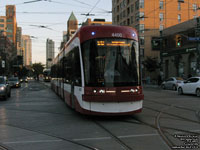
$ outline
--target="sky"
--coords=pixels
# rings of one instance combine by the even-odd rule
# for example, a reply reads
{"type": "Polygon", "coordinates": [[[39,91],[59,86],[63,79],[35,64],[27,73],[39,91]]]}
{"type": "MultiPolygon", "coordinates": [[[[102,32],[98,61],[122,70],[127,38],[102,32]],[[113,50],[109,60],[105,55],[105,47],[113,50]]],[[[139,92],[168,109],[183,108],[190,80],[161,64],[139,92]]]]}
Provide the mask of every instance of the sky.
{"type": "Polygon", "coordinates": [[[67,22],[69,18],[72,11],[73,11],[79,23],[81,23],[89,18],[93,19],[96,18],[103,18],[107,21],[112,21],[112,14],[108,12],[112,10],[112,0],[0,0],[0,16],[6,16],[5,9],[6,5],[16,5],[16,10],[17,26],[22,28],[22,35],[28,35],[32,36],[32,63],[37,63],[42,62],[40,63],[46,64],[46,42],[47,38],[52,39],[55,43],[55,57],[59,51],[59,47],[63,37],[63,31],[67,31],[67,22]],[[94,14],[94,16],[85,16],[86,13],[94,14]],[[42,26],[40,25],[48,27],[46,28],[42,28],[38,26],[42,26]]]}

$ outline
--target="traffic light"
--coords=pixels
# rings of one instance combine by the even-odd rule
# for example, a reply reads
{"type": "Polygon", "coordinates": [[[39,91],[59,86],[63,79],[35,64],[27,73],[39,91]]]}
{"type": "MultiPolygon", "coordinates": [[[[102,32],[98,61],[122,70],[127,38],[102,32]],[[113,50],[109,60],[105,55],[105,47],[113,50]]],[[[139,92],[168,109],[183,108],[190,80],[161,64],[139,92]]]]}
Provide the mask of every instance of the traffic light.
{"type": "Polygon", "coordinates": [[[182,42],[181,44],[182,40],[181,35],[176,35],[176,47],[181,47],[181,46],[182,42]]]}

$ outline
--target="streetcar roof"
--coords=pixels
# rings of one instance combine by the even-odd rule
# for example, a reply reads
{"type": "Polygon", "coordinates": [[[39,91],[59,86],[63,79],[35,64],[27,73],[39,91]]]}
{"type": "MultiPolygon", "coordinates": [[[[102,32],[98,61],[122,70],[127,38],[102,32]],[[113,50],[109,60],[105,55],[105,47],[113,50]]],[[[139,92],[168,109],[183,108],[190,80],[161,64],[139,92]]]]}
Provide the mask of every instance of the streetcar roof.
{"type": "Polygon", "coordinates": [[[87,26],[83,26],[79,28],[71,39],[66,43],[64,47],[56,57],[54,60],[54,62],[58,61],[64,52],[64,49],[77,37],[79,37],[81,43],[90,39],[99,38],[124,38],[133,39],[137,41],[138,41],[138,35],[136,29],[135,29],[131,27],[126,26],[108,25],[89,25],[87,26]]]}

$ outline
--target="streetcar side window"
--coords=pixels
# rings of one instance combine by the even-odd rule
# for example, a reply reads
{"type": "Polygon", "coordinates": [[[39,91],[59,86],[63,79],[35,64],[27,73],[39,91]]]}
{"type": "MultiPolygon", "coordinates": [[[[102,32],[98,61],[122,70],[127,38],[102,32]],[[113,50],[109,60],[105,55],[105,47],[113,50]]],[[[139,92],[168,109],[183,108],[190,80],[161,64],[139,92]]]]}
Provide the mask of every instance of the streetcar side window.
{"type": "Polygon", "coordinates": [[[67,54],[65,57],[63,64],[64,73],[65,83],[70,83],[70,85],[73,81],[74,85],[80,86],[81,84],[81,73],[80,62],[79,49],[80,48],[76,47],[74,48],[68,53],[67,54]]]}
{"type": "Polygon", "coordinates": [[[73,66],[73,75],[74,79],[72,80],[74,80],[74,84],[78,86],[82,85],[81,84],[81,71],[80,62],[79,47],[75,47],[73,50],[74,55],[73,66]]]}

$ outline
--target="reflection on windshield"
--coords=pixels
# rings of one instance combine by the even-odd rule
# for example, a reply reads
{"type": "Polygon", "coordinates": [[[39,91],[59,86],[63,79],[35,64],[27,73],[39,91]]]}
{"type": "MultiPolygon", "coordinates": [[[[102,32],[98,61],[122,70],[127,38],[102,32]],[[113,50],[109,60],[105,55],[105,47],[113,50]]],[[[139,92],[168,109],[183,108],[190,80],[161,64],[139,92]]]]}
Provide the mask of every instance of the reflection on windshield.
{"type": "Polygon", "coordinates": [[[119,86],[135,86],[140,85],[139,70],[139,58],[138,45],[135,41],[127,39],[94,39],[86,42],[82,45],[83,63],[84,67],[85,81],[86,86],[104,86],[108,87],[119,86]]]}

